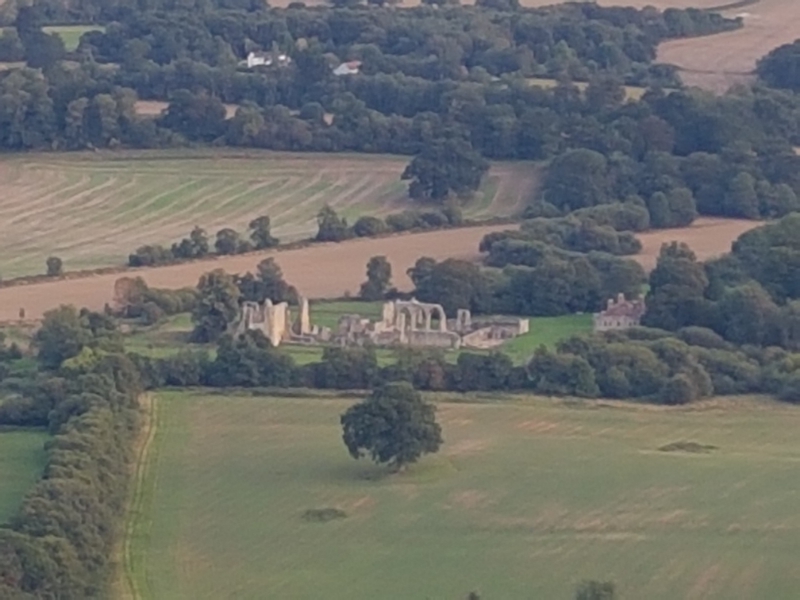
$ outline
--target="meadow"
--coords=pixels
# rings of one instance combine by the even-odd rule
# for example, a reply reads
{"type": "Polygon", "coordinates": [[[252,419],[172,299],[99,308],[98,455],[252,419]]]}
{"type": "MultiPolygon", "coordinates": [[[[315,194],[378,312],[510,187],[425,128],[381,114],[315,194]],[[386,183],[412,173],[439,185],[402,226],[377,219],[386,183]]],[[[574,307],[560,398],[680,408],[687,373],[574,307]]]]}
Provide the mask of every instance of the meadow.
{"type": "Polygon", "coordinates": [[[49,34],[55,33],[59,35],[64,43],[66,50],[71,52],[77,49],[82,35],[91,31],[103,31],[105,27],[94,25],[62,25],[58,26],[47,26],[42,29],[49,34]]]}
{"type": "Polygon", "coordinates": [[[15,429],[6,429],[0,426],[0,525],[7,522],[16,512],[24,496],[40,477],[45,464],[45,457],[44,444],[47,439],[45,431],[39,431],[15,429]]]}
{"type": "MultiPolygon", "coordinates": [[[[310,237],[316,232],[316,213],[327,203],[352,222],[362,215],[384,215],[411,207],[401,175],[409,157],[369,155],[217,151],[184,151],[91,153],[10,156],[0,160],[0,273],[4,278],[42,273],[47,256],[56,255],[63,259],[66,271],[125,264],[129,253],[142,244],[169,244],[187,235],[196,224],[212,233],[229,226],[245,233],[248,222],[261,214],[272,217],[273,232],[285,242],[310,237]]],[[[464,215],[471,218],[506,217],[518,214],[534,192],[539,170],[530,163],[503,163],[492,169],[482,188],[464,208],[464,215]]]]}
{"type": "Polygon", "coordinates": [[[157,429],[146,460],[140,501],[133,517],[127,566],[138,598],[201,598],[348,599],[464,598],[473,590],[483,598],[569,598],[581,578],[613,579],[621,599],[684,599],[793,598],[800,582],[795,556],[800,549],[800,516],[796,509],[800,484],[794,476],[800,453],[796,438],[800,415],[796,408],[757,399],[721,399],[676,409],[618,403],[565,401],[525,397],[437,397],[445,443],[441,450],[398,476],[349,457],[341,441],[339,416],[355,399],[328,397],[266,397],[212,395],[198,391],[158,394],[157,429]],[[306,510],[337,508],[347,516],[324,523],[305,520],[306,510]]]}

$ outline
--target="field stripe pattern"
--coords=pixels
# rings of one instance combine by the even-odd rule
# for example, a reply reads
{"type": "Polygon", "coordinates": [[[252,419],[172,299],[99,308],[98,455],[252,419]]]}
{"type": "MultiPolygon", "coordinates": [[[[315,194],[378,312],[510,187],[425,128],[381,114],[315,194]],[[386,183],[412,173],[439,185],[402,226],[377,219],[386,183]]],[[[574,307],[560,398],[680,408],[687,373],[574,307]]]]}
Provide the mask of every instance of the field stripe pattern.
{"type": "MultiPolygon", "coordinates": [[[[145,154],[123,153],[40,155],[7,158],[0,162],[0,273],[4,278],[41,273],[47,256],[58,255],[69,270],[124,264],[128,254],[140,245],[151,243],[169,244],[183,237],[197,224],[212,233],[227,226],[244,233],[248,222],[257,216],[270,215],[274,233],[286,242],[308,237],[316,231],[316,213],[327,203],[352,221],[365,214],[380,216],[412,207],[400,176],[408,161],[407,157],[297,154],[257,152],[215,154],[203,152],[185,155],[170,152],[145,154]]],[[[474,199],[464,207],[468,218],[506,217],[518,214],[533,194],[538,176],[538,167],[529,163],[497,164],[474,199]]]]}

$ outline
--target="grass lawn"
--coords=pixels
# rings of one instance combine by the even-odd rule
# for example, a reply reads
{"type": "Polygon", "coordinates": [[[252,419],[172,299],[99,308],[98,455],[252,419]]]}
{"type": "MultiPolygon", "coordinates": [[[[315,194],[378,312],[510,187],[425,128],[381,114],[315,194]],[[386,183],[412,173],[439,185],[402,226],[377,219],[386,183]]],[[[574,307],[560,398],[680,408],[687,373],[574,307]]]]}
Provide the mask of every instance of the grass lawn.
{"type": "Polygon", "coordinates": [[[43,446],[48,437],[44,431],[13,429],[5,429],[0,426],[0,524],[7,522],[16,512],[23,497],[40,477],[45,464],[46,456],[43,446]]]}
{"type": "Polygon", "coordinates": [[[71,25],[69,26],[48,26],[43,28],[46,33],[57,33],[63,41],[67,51],[74,51],[78,47],[81,36],[85,33],[92,31],[104,31],[105,27],[94,25],[71,25]]]}
{"type": "Polygon", "coordinates": [[[135,515],[130,564],[141,597],[179,599],[255,598],[286,599],[461,599],[474,590],[491,599],[569,599],[582,578],[613,579],[622,600],[795,598],[800,585],[800,523],[798,478],[800,409],[763,400],[717,400],[688,408],[668,409],[631,404],[488,398],[486,403],[440,402],[438,414],[446,441],[438,455],[427,457],[404,474],[390,476],[365,461],[352,461],[342,443],[338,417],[354,400],[335,398],[266,398],[195,393],[158,394],[158,426],[143,481],[143,501],[135,515]],[[348,516],[325,523],[305,521],[306,509],[339,508],[348,516]],[[717,447],[704,453],[658,450],[679,440],[717,447]]]}
{"type": "Polygon", "coordinates": [[[528,334],[512,339],[501,346],[500,350],[513,358],[516,364],[521,364],[527,361],[537,348],[542,345],[552,347],[561,340],[582,333],[588,333],[592,331],[592,314],[576,314],[556,317],[536,317],[530,318],[530,330],[528,334]]]}

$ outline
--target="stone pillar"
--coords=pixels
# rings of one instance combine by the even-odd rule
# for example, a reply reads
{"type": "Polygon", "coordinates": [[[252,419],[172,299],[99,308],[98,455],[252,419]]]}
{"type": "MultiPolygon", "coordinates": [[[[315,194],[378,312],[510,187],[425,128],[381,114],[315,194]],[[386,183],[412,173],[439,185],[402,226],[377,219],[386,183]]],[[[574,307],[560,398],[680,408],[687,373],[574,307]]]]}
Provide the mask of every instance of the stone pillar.
{"type": "Polygon", "coordinates": [[[307,298],[301,296],[300,301],[299,324],[299,335],[308,335],[311,331],[310,314],[309,303],[307,298]]]}
{"type": "Polygon", "coordinates": [[[432,313],[429,309],[424,311],[425,321],[425,325],[424,327],[425,331],[431,331],[432,319],[432,313]]]}

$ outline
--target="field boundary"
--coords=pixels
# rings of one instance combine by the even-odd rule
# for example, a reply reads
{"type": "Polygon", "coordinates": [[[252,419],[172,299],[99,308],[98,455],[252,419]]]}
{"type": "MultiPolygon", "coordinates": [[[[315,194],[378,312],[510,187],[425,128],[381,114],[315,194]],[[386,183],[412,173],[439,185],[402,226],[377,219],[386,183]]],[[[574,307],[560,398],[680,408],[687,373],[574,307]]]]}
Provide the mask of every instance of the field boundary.
{"type": "Polygon", "coordinates": [[[158,404],[155,394],[144,394],[142,398],[142,403],[145,409],[145,422],[137,444],[137,454],[132,483],[126,514],[118,561],[112,587],[116,597],[125,600],[141,600],[143,597],[140,591],[133,567],[133,556],[131,546],[138,519],[141,514],[144,501],[144,488],[143,484],[148,471],[149,461],[149,452],[155,439],[158,428],[158,404]]]}
{"type": "MultiPolygon", "coordinates": [[[[277,253],[316,247],[345,244],[355,241],[369,239],[384,239],[440,231],[458,230],[500,225],[517,226],[523,217],[495,217],[484,219],[466,221],[461,224],[428,229],[414,229],[397,232],[391,232],[370,236],[356,237],[336,242],[319,242],[312,237],[264,249],[259,249],[232,255],[212,254],[199,258],[174,260],[150,266],[136,267],[121,265],[71,271],[66,271],[60,276],[49,276],[45,274],[22,276],[0,281],[0,288],[7,288],[61,281],[72,281],[102,275],[144,272],[157,268],[216,261],[237,257],[255,256],[266,252],[277,253]]],[[[22,318],[18,321],[28,321],[29,319],[22,318]]]]}

